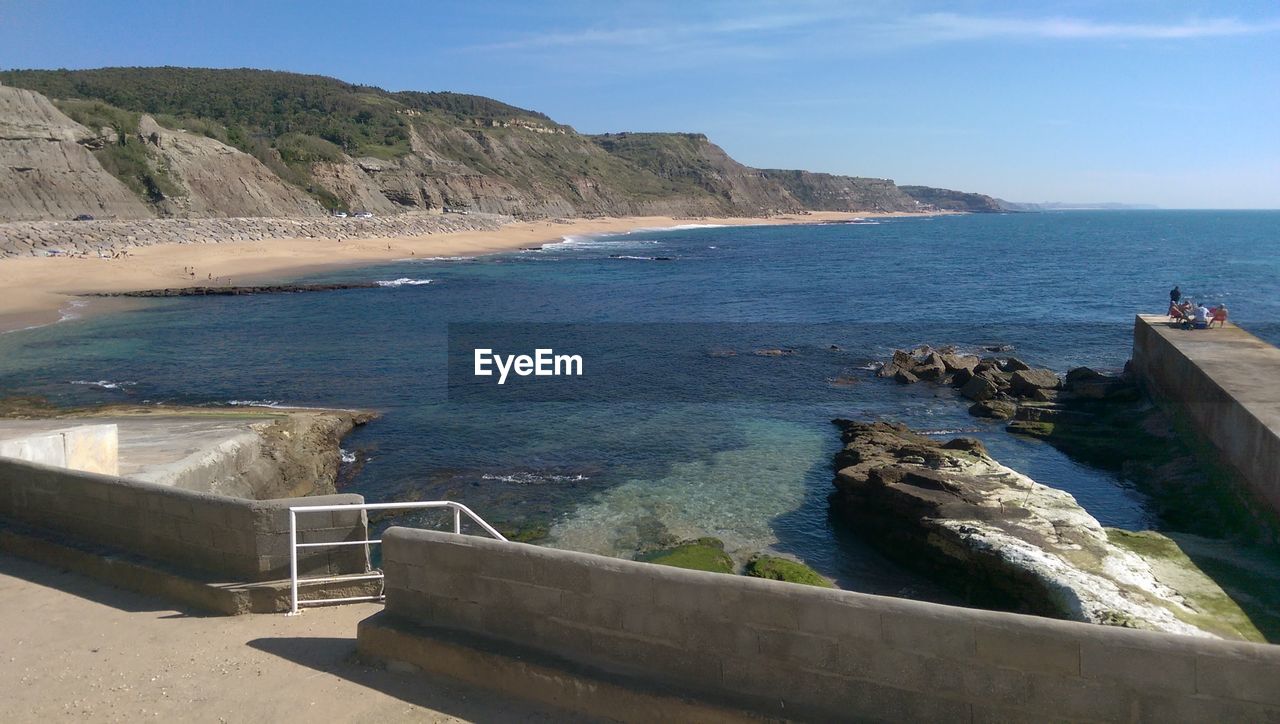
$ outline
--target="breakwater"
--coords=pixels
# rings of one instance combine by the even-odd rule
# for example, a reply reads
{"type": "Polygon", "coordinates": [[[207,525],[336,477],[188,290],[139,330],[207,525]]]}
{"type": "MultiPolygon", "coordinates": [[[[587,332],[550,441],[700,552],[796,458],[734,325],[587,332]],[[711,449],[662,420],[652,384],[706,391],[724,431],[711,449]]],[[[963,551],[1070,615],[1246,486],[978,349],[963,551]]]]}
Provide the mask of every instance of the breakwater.
{"type": "Polygon", "coordinates": [[[435,673],[445,673],[611,717],[642,721],[644,709],[622,710],[608,688],[721,702],[735,709],[800,720],[937,721],[1257,721],[1280,715],[1280,647],[1196,638],[956,607],[618,560],[588,554],[394,527],[383,535],[387,609],[360,624],[358,649],[368,658],[406,661],[435,673]],[[463,666],[459,648],[472,651],[463,666]],[[459,647],[457,636],[473,637],[459,647]]]}
{"type": "Polygon", "coordinates": [[[134,247],[171,243],[187,244],[239,242],[302,238],[341,240],[406,237],[475,230],[494,230],[509,221],[509,217],[487,214],[397,214],[371,218],[224,218],[61,221],[33,221],[0,223],[0,258],[70,254],[96,255],[121,251],[134,247]]]}
{"type": "Polygon", "coordinates": [[[1170,326],[1164,315],[1139,315],[1135,321],[1132,365],[1140,381],[1156,398],[1172,404],[1188,420],[1202,440],[1213,446],[1221,461],[1238,473],[1252,496],[1266,504],[1273,515],[1280,514],[1280,350],[1234,325],[1208,330],[1185,330],[1170,326]]]}

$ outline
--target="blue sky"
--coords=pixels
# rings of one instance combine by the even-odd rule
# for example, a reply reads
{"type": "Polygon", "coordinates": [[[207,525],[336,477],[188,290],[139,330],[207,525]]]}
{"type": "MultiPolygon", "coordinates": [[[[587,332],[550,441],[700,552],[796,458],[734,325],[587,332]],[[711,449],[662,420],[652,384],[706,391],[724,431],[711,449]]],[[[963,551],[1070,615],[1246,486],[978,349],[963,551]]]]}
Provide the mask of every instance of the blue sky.
{"type": "Polygon", "coordinates": [[[1056,3],[764,1],[604,2],[310,2],[0,0],[0,67],[96,67],[108,65],[173,65],[267,68],[324,74],[390,89],[451,90],[485,95],[544,112],[585,132],[632,130],[701,131],[743,163],[764,167],[803,168],[984,192],[1011,200],[1120,201],[1175,207],[1280,207],[1280,3],[1149,0],[1056,3]]]}

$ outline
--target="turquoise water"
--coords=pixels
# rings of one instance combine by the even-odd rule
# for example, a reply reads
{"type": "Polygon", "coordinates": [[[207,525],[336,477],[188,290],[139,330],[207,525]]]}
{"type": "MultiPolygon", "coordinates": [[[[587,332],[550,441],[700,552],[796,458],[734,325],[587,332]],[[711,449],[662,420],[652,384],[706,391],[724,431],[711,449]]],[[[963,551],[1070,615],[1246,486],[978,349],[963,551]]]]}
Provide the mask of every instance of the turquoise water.
{"type": "Polygon", "coordinates": [[[766,548],[794,554],[851,589],[926,597],[941,595],[871,552],[827,513],[836,416],[893,419],[945,436],[963,433],[981,437],[1002,461],[1044,483],[1071,491],[1102,523],[1135,529],[1159,526],[1141,495],[1112,475],[1075,464],[1045,445],[1008,436],[1000,426],[971,418],[951,390],[875,380],[869,368],[896,348],[931,342],[975,349],[1006,344],[1023,360],[1062,371],[1081,364],[1115,370],[1128,359],[1133,314],[1162,311],[1174,282],[1194,299],[1228,303],[1233,319],[1272,342],[1280,342],[1280,212],[1142,212],[1056,213],[883,220],[877,223],[780,227],[703,227],[570,240],[533,251],[475,259],[414,260],[312,277],[316,280],[432,280],[427,282],[320,294],[153,300],[138,310],[0,336],[0,393],[42,394],[60,402],[119,401],[198,404],[261,400],[285,405],[372,407],[384,416],[349,437],[348,488],[376,501],[448,497],[464,501],[492,522],[549,526],[548,544],[624,557],[659,534],[719,536],[739,558],[766,548]],[[449,326],[478,322],[511,322],[509,339],[536,340],[545,322],[569,323],[554,330],[557,351],[567,343],[598,373],[590,403],[533,381],[504,397],[491,388],[471,397],[446,372],[449,326]],[[761,348],[793,348],[787,357],[756,356],[761,348]]]}

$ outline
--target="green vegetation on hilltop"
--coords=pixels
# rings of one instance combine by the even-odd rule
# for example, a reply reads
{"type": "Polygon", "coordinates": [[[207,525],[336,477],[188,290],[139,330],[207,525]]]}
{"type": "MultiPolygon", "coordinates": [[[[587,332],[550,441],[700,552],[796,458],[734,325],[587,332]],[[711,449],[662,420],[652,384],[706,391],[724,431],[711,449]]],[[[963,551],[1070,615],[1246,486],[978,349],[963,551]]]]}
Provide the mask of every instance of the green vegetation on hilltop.
{"type": "Polygon", "coordinates": [[[13,70],[0,72],[0,83],[26,88],[56,99],[98,100],[129,112],[166,116],[181,126],[191,121],[201,132],[252,153],[252,139],[275,139],[296,133],[321,139],[352,155],[394,156],[409,153],[410,131],[405,109],[446,114],[454,118],[525,118],[548,122],[547,116],[477,96],[448,93],[389,92],[376,87],[357,85],[322,76],[248,69],[159,68],[106,68],[90,70],[13,70]],[[209,120],[222,125],[224,132],[208,125],[209,120]]]}
{"type": "Polygon", "coordinates": [[[73,120],[92,130],[109,130],[105,144],[94,151],[94,155],[106,170],[120,180],[136,194],[153,203],[164,199],[182,195],[183,188],[172,179],[162,165],[148,153],[145,144],[137,135],[140,114],[118,108],[99,101],[70,99],[57,102],[57,107],[73,120]]]}

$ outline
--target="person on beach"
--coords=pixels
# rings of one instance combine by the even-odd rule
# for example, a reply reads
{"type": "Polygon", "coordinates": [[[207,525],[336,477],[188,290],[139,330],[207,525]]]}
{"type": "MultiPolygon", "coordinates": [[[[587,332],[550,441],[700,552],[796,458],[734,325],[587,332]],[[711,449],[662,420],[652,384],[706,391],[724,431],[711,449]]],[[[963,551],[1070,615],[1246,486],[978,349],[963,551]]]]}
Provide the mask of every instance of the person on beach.
{"type": "Polygon", "coordinates": [[[1180,301],[1181,297],[1181,291],[1179,286],[1175,284],[1175,287],[1169,292],[1170,297],[1170,301],[1171,305],[1176,305],[1180,301]]]}

